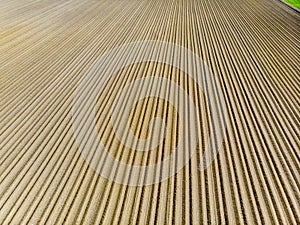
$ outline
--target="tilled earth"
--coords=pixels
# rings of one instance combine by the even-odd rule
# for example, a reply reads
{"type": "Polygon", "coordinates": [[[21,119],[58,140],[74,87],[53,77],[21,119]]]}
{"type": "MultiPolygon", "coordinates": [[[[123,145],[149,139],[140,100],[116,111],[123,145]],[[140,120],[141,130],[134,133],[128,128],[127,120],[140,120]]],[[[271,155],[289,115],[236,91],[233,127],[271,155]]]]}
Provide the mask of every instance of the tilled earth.
{"type": "MultiPolygon", "coordinates": [[[[57,0],[12,0],[8,1],[0,0],[0,224],[221,224],[300,224],[300,62],[300,13],[277,0],[57,0]],[[108,159],[94,153],[93,141],[85,145],[91,159],[84,155],[74,129],[74,102],[79,91],[91,91],[89,87],[78,90],[80,83],[87,74],[101,77],[94,68],[94,63],[104,54],[119,46],[143,42],[147,48],[133,48],[132,53],[113,51],[112,60],[117,57],[125,58],[126,66],[119,61],[102,65],[104,71],[111,74],[100,91],[94,106],[95,118],[94,126],[106,152],[115,159],[115,163],[109,164],[108,159]],[[218,96],[223,96],[226,114],[226,127],[221,127],[222,141],[211,163],[201,170],[199,166],[209,143],[216,139],[209,124],[213,118],[208,103],[213,97],[221,102],[218,96]],[[160,96],[147,96],[136,101],[128,115],[128,127],[121,132],[126,137],[131,133],[134,138],[130,146],[123,143],[115,133],[110,109],[117,97],[126,105],[135,95],[138,99],[142,90],[155,90],[160,96]],[[193,52],[211,71],[196,71],[202,81],[193,80],[188,73],[196,67],[190,55],[184,53],[183,49],[193,52]],[[181,98],[178,91],[161,80],[170,80],[191,98],[199,116],[196,120],[192,120],[187,98],[181,98]],[[146,169],[172,156],[176,156],[163,168],[173,172],[166,179],[162,179],[161,167],[152,174],[146,169]],[[211,75],[219,85],[217,89],[213,89],[209,99],[204,87],[210,87],[205,75],[211,75]],[[137,175],[141,181],[152,175],[158,181],[144,185],[128,185],[137,175]],[[137,79],[146,81],[139,83],[139,91],[129,88],[130,96],[117,94],[137,79]],[[162,139],[158,145],[147,151],[132,149],[141,140],[141,146],[148,147],[158,139],[162,139]],[[156,55],[161,61],[149,60],[139,61],[146,54],[156,55]],[[181,46],[179,53],[161,43],[174,43],[167,46],[181,46]],[[133,175],[132,168],[142,168],[146,168],[145,172],[133,175]],[[188,131],[194,125],[199,128],[196,132],[183,132],[185,125],[188,131]],[[124,172],[128,173],[121,183],[115,180],[124,172]],[[176,151],[176,146],[182,143],[183,154],[176,151]],[[189,154],[192,144],[196,144],[194,154],[189,154]],[[181,62],[179,68],[168,62],[181,62]],[[174,99],[173,105],[167,100],[169,95],[174,99]],[[132,169],[122,170],[120,163],[132,169]],[[100,167],[105,169],[107,176],[104,176],[100,167]],[[185,161],[182,169],[178,166],[181,162],[185,161]]],[[[127,113],[121,109],[116,113],[121,117],[127,113]]],[[[83,127],[91,127],[83,121],[83,127]]],[[[114,126],[124,126],[121,122],[114,126]]],[[[89,137],[88,131],[84,136],[89,137]]]]}

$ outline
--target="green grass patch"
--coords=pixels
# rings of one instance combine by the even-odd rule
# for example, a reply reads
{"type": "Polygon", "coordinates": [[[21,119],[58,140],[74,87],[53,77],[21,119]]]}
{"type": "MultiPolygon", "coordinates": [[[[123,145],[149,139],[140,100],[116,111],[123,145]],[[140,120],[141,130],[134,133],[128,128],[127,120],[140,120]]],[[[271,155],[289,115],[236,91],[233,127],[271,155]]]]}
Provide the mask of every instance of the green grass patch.
{"type": "Polygon", "coordinates": [[[300,0],[285,0],[286,2],[298,8],[299,10],[300,8],[300,0]]]}

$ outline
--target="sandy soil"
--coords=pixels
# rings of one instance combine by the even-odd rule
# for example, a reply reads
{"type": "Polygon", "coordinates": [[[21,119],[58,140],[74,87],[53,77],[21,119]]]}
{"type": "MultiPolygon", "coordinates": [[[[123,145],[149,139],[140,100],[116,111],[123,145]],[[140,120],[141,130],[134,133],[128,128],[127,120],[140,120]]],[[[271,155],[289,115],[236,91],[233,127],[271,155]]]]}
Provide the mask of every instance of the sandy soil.
{"type": "MultiPolygon", "coordinates": [[[[203,224],[300,224],[300,103],[300,14],[279,1],[263,0],[132,0],[47,0],[39,1],[1,0],[0,5],[0,224],[203,224]],[[98,169],[91,166],[80,150],[74,131],[72,110],[80,82],[91,70],[94,62],[106,52],[117,46],[146,40],[155,40],[157,44],[151,54],[157,54],[163,59],[172,58],[180,61],[187,71],[164,63],[147,61],[128,65],[120,70],[114,72],[114,65],[107,64],[111,75],[97,98],[95,108],[95,127],[104,146],[117,163],[112,165],[101,155],[92,159],[108,171],[110,177],[104,177],[98,169]],[[158,82],[146,82],[140,85],[141,90],[155,89],[163,98],[149,97],[136,102],[128,119],[131,131],[137,139],[154,141],[163,136],[163,141],[150,151],[134,151],[117,138],[111,123],[110,109],[118,93],[134,80],[147,78],[168,78],[188,94],[194,102],[199,118],[191,121],[189,108],[185,104],[187,98],[178,97],[178,90],[158,82]],[[222,94],[228,114],[226,118],[226,129],[222,129],[223,140],[215,159],[205,170],[199,171],[199,164],[210,141],[218,137],[209,137],[211,116],[208,101],[201,86],[207,85],[204,81],[199,83],[189,77],[188,73],[194,65],[190,57],[177,52],[159,50],[159,41],[171,42],[195,53],[210,69],[219,85],[218,91],[213,90],[212,97],[222,94]],[[131,170],[123,171],[117,166],[119,161],[130,166],[153,166],[175,153],[176,159],[163,168],[176,174],[156,184],[133,186],[115,182],[116,175],[127,171],[130,177],[131,170]],[[164,132],[158,127],[151,128],[151,120],[158,116],[165,124],[164,132]],[[182,130],[187,123],[188,130],[195,124],[199,128],[195,139],[182,130]],[[183,139],[184,153],[177,154],[174,149],[183,139]],[[197,144],[194,154],[188,155],[193,141],[197,144]],[[184,159],[188,161],[177,172],[179,161],[184,159]],[[170,95],[174,100],[174,105],[165,100],[170,95]],[[178,110],[185,110],[182,119],[178,110]]],[[[112,57],[123,56],[130,61],[145,54],[140,47],[131,54],[118,53],[112,57]]],[[[160,177],[160,168],[152,175],[160,177]]],[[[207,74],[197,71],[203,78],[207,74]]],[[[140,178],[151,176],[143,173],[140,178]]],[[[129,101],[123,95],[125,104],[129,101]]],[[[138,91],[132,96],[140,96],[138,91]]]]}

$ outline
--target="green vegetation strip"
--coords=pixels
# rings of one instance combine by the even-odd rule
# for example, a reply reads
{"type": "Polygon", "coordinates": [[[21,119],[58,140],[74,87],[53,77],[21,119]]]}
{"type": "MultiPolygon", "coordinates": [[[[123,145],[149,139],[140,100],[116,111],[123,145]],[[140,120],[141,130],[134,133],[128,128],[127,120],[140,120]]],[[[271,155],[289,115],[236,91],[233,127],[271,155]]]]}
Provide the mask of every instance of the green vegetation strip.
{"type": "Polygon", "coordinates": [[[300,8],[300,0],[285,0],[286,2],[298,8],[299,10],[300,8]]]}

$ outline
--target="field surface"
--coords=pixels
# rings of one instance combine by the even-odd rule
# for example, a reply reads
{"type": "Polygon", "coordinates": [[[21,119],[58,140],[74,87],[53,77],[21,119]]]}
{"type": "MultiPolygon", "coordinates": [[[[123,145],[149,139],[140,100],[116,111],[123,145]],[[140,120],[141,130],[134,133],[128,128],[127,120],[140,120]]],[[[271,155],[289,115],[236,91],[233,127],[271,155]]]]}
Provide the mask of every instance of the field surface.
{"type": "Polygon", "coordinates": [[[203,224],[300,224],[300,14],[280,1],[270,0],[26,0],[0,0],[0,224],[203,224]],[[91,115],[93,120],[86,119],[91,115]]]}

